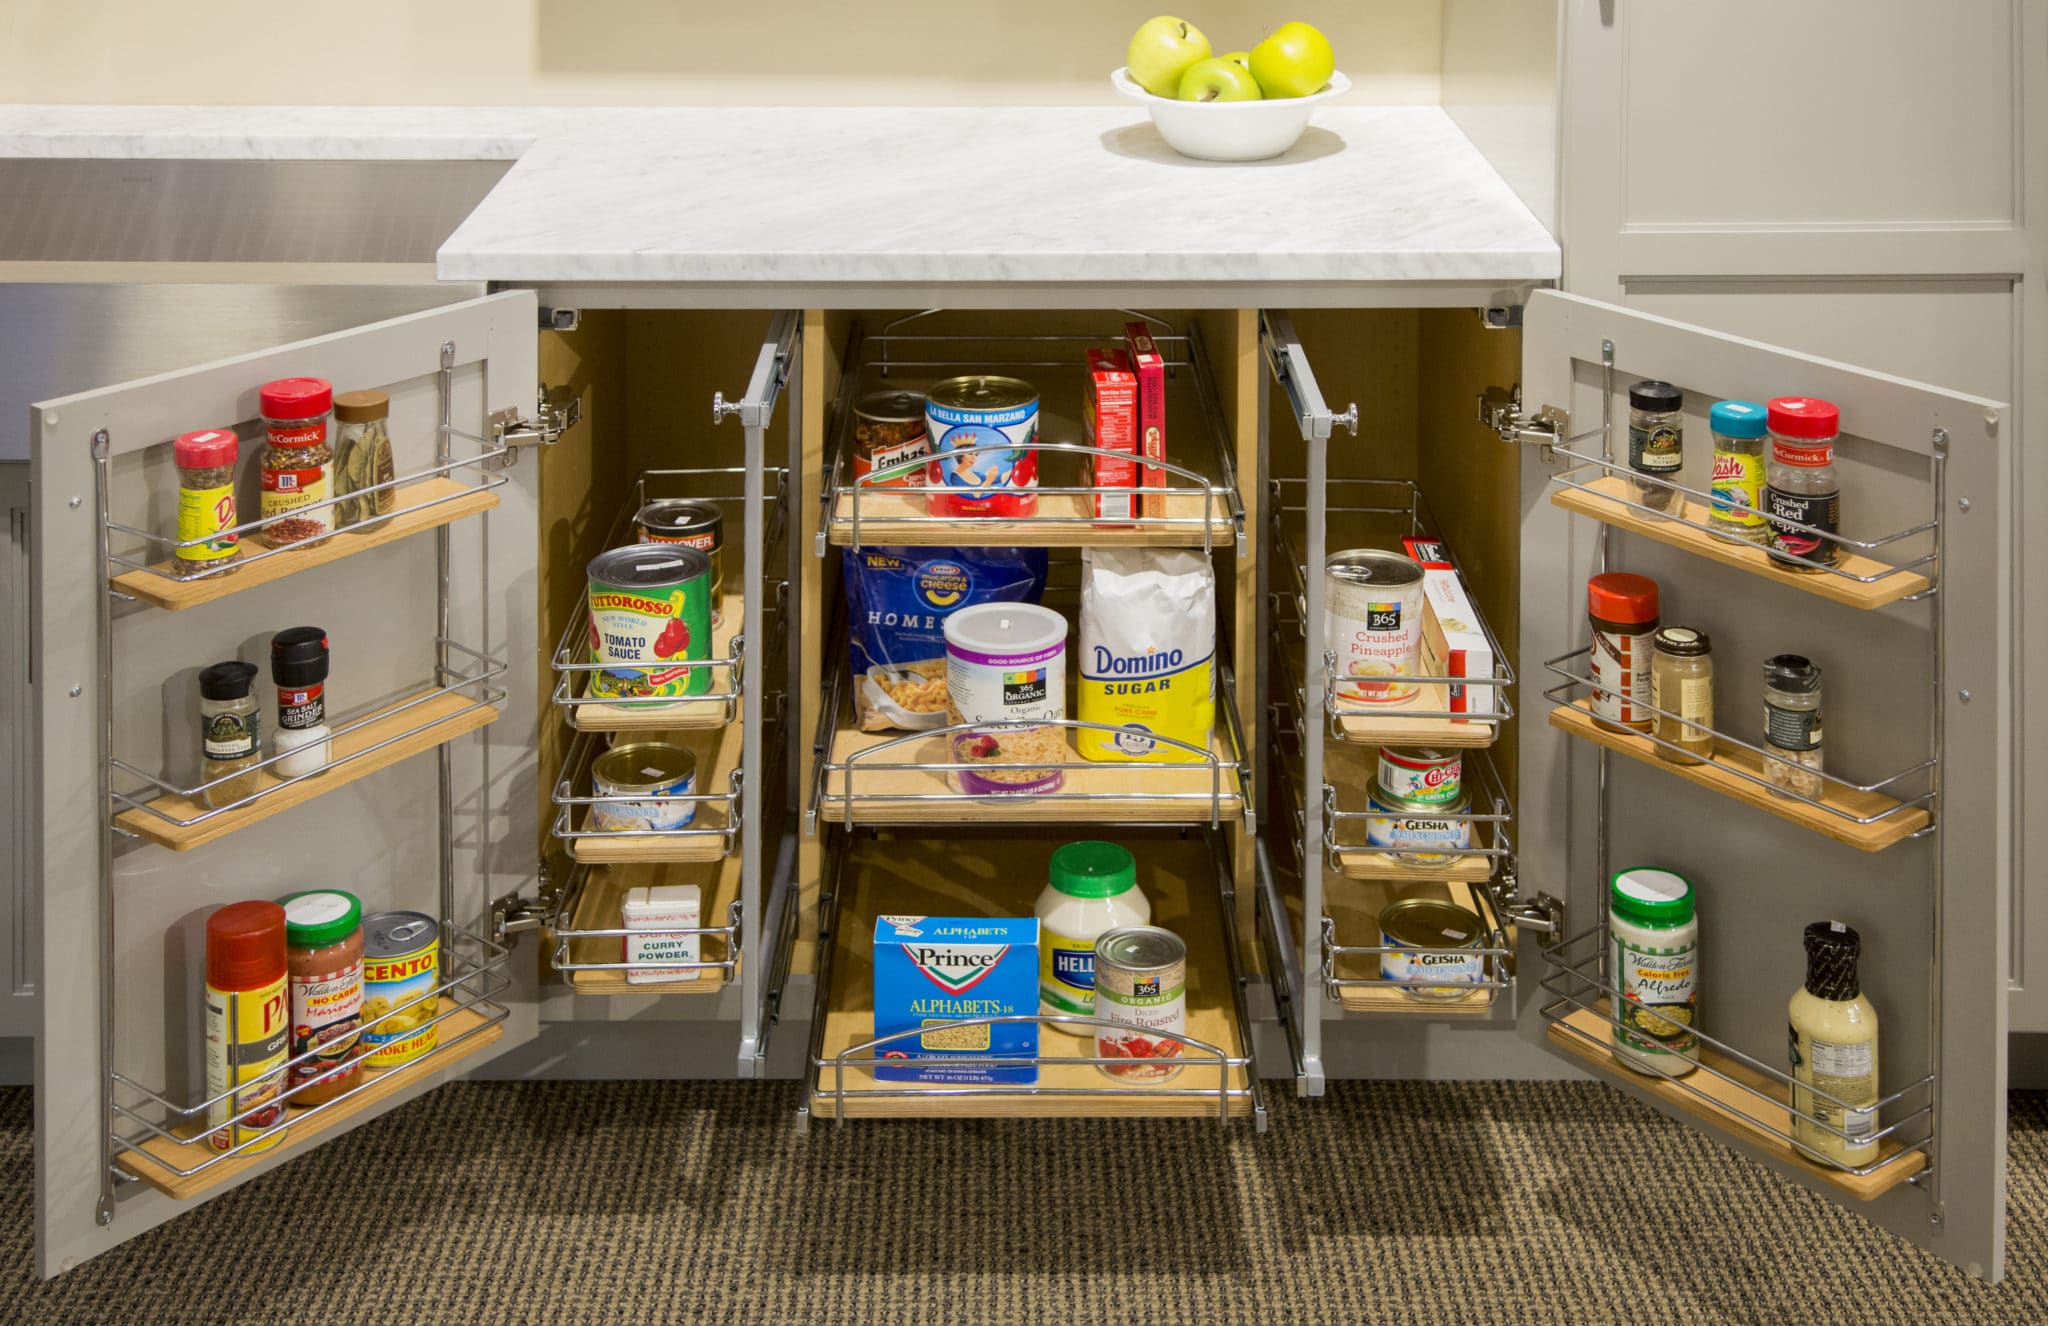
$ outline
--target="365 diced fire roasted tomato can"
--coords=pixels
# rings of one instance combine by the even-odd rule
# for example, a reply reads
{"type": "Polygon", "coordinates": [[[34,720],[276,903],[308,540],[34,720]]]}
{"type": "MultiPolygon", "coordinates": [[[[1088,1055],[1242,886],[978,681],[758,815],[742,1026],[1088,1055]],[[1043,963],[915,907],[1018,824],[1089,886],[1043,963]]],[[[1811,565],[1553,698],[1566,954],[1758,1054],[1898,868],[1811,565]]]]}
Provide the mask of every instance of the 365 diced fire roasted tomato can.
{"type": "Polygon", "coordinates": [[[1113,928],[1097,938],[1094,962],[1095,1017],[1114,1025],[1097,1027],[1098,1058],[1131,1061],[1099,1065],[1107,1075],[1127,1080],[1164,1081],[1180,1071],[1186,1023],[1186,946],[1179,936],[1155,925],[1113,928]]]}
{"type": "Polygon", "coordinates": [[[420,912],[390,911],[363,917],[363,1041],[368,1048],[366,1066],[375,1069],[391,1068],[426,1055],[436,1046],[438,1029],[439,925],[430,917],[420,912]]]}

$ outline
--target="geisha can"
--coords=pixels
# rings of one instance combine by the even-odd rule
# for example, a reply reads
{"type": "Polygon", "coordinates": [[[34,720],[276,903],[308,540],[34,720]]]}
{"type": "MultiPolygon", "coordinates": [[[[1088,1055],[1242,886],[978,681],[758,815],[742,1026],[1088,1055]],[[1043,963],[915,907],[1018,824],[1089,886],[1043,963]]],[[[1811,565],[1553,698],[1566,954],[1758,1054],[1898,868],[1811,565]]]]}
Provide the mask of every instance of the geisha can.
{"type": "Polygon", "coordinates": [[[927,394],[926,415],[930,454],[927,466],[927,507],[929,515],[1004,518],[1029,517],[1035,513],[1038,463],[1037,444],[1039,409],[1038,390],[1020,379],[995,376],[964,376],[940,381],[927,394]]]}

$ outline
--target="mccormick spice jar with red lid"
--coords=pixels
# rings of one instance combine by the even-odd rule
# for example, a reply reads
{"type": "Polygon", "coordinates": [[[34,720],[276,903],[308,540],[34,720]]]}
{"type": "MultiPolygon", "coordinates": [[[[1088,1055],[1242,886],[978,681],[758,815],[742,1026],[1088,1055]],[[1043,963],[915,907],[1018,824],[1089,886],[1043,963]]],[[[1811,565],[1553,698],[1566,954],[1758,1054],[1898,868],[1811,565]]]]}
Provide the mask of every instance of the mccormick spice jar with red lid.
{"type": "Polygon", "coordinates": [[[1764,507],[1770,518],[1770,547],[1773,564],[1790,571],[1817,572],[1840,561],[1841,549],[1836,541],[1791,526],[1800,524],[1830,535],[1840,531],[1840,484],[1831,453],[1839,431],[1839,410],[1833,403],[1816,398],[1786,397],[1771,400],[1766,407],[1771,450],[1767,467],[1764,507]]]}
{"type": "Polygon", "coordinates": [[[1588,608],[1592,631],[1591,670],[1594,685],[1590,712],[1601,726],[1614,730],[1648,731],[1655,720],[1649,706],[1654,637],[1659,625],[1659,591],[1655,580],[1636,574],[1617,572],[1594,575],[1588,582],[1588,608]]]}
{"type": "Polygon", "coordinates": [[[175,568],[181,576],[196,573],[233,574],[232,562],[239,556],[239,535],[230,532],[237,523],[233,478],[240,447],[234,432],[212,429],[185,433],[174,441],[174,462],[179,474],[178,508],[174,556],[175,568]]]}
{"type": "Polygon", "coordinates": [[[332,449],[329,441],[334,389],[325,379],[288,377],[265,384],[258,395],[266,434],[266,447],[261,460],[261,513],[264,519],[263,538],[273,548],[283,545],[316,546],[336,528],[334,506],[307,509],[332,497],[332,449]]]}

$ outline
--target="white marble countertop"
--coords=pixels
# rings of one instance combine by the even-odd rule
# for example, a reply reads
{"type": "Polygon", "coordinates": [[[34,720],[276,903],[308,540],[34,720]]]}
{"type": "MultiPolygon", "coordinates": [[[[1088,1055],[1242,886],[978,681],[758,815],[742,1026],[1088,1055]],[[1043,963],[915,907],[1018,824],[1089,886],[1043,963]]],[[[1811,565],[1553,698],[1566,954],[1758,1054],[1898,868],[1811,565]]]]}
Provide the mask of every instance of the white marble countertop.
{"type": "Polygon", "coordinates": [[[1327,106],[1291,153],[1269,162],[1225,166],[1184,159],[1168,149],[1139,108],[1115,105],[1062,108],[332,108],[0,107],[0,156],[285,159],[517,159],[514,167],[439,249],[438,274],[445,279],[567,285],[629,283],[748,289],[784,294],[904,286],[953,296],[978,288],[1098,289],[1415,286],[1512,288],[1559,277],[1559,246],[1438,107],[1327,106]]]}

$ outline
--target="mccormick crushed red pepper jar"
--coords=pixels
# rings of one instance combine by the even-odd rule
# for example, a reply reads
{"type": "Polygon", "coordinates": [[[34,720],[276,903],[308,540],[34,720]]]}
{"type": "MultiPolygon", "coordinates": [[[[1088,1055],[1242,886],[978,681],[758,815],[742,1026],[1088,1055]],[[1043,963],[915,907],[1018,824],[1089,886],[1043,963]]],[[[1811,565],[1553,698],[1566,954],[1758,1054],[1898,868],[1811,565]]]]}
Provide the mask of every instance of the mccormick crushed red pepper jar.
{"type": "Polygon", "coordinates": [[[318,546],[336,527],[335,507],[305,508],[328,501],[331,494],[332,460],[330,434],[333,388],[325,379],[288,377],[265,384],[258,393],[267,443],[261,462],[261,514],[264,520],[263,540],[273,548],[283,545],[318,546]]]}

